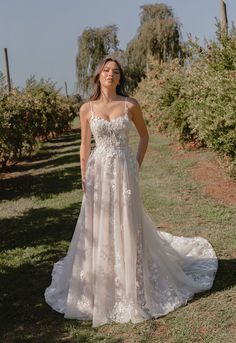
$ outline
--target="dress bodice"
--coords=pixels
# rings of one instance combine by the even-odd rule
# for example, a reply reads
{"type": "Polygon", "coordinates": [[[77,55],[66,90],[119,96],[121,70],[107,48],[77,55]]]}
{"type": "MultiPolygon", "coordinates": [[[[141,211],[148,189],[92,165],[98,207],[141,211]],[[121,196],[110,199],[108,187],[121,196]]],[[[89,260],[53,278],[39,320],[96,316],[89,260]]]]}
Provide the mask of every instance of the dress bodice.
{"type": "Polygon", "coordinates": [[[118,117],[114,118],[109,121],[99,116],[94,112],[91,106],[90,127],[96,143],[96,148],[102,149],[104,152],[124,150],[128,146],[129,132],[131,124],[131,121],[128,115],[128,111],[126,103],[125,99],[125,109],[123,114],[118,117]]]}

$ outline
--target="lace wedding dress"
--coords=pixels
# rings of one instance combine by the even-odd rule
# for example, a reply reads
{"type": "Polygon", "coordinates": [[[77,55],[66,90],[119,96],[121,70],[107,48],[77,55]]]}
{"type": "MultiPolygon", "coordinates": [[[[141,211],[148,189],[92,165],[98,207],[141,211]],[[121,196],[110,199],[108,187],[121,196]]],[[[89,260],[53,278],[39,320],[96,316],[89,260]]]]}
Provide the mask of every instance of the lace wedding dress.
{"type": "Polygon", "coordinates": [[[45,301],[55,310],[64,314],[65,318],[72,318],[80,320],[92,320],[92,326],[96,327],[106,323],[117,322],[124,323],[130,321],[136,323],[151,318],[162,316],[182,305],[192,298],[195,293],[211,289],[218,266],[218,262],[214,249],[208,241],[201,237],[189,237],[175,236],[169,233],[158,230],[141,203],[139,191],[139,172],[138,163],[128,144],[128,138],[131,122],[127,112],[127,106],[125,98],[124,115],[109,121],[96,115],[91,106],[90,126],[97,146],[92,150],[87,163],[86,176],[86,191],[83,195],[81,210],[67,254],[53,265],[51,285],[45,290],[45,301]]]}

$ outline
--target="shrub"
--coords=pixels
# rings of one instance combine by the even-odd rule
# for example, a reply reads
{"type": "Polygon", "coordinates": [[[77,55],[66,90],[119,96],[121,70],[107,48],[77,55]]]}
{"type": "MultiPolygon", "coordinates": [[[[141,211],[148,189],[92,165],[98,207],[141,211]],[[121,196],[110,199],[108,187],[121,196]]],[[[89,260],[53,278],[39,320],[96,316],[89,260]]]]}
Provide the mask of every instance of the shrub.
{"type": "Polygon", "coordinates": [[[42,137],[48,140],[50,135],[54,136],[62,133],[69,128],[70,122],[76,117],[76,108],[71,99],[61,95],[55,90],[53,85],[47,82],[39,82],[34,81],[27,83],[26,87],[22,91],[15,89],[8,95],[1,93],[0,98],[0,157],[2,161],[2,166],[6,166],[8,160],[15,160],[19,159],[24,155],[30,155],[37,144],[37,138],[42,137]]]}
{"type": "Polygon", "coordinates": [[[159,130],[177,134],[181,142],[194,141],[199,144],[208,146],[224,156],[228,156],[232,163],[236,158],[236,105],[235,101],[236,93],[236,85],[235,81],[236,71],[236,30],[233,28],[228,36],[221,36],[218,31],[218,40],[207,44],[206,48],[202,48],[195,42],[189,42],[189,57],[182,66],[178,60],[173,60],[161,65],[153,59],[150,64],[150,71],[148,77],[139,84],[134,94],[140,102],[148,125],[155,127],[159,130]]]}

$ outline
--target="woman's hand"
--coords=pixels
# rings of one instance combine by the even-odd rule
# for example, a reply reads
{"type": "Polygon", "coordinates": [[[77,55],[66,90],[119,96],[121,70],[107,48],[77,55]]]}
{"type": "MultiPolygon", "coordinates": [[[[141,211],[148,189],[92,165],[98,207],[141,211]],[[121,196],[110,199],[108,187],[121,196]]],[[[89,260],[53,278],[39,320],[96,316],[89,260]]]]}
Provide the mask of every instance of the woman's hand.
{"type": "Polygon", "coordinates": [[[139,161],[137,157],[136,160],[138,169],[140,169],[141,166],[139,161]]]}
{"type": "Polygon", "coordinates": [[[85,194],[86,191],[86,182],[85,178],[82,178],[82,189],[85,194]]]}

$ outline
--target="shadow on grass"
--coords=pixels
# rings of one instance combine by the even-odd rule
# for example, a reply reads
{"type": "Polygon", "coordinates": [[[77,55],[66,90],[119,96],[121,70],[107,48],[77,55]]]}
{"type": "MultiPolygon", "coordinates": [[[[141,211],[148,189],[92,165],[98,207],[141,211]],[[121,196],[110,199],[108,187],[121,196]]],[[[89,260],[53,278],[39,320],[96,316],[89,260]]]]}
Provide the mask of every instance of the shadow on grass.
{"type": "Polygon", "coordinates": [[[52,195],[70,191],[76,189],[81,189],[81,182],[79,162],[78,159],[80,158],[76,155],[58,158],[61,161],[56,160],[53,162],[55,166],[60,166],[60,161],[65,163],[78,163],[78,166],[72,167],[65,167],[62,169],[54,170],[50,172],[47,172],[47,166],[48,168],[52,167],[51,162],[47,162],[44,167],[45,169],[41,175],[24,175],[14,178],[1,180],[1,193],[0,200],[16,200],[23,197],[29,197],[33,196],[37,197],[41,199],[46,199],[51,197],[52,195]]]}
{"type": "Polygon", "coordinates": [[[219,259],[218,262],[218,268],[213,285],[211,289],[205,292],[195,294],[193,299],[189,302],[193,303],[195,301],[204,297],[208,297],[211,294],[228,290],[236,285],[236,259],[219,259]]]}
{"type": "Polygon", "coordinates": [[[16,164],[13,166],[9,167],[7,173],[10,175],[14,173],[26,172],[29,170],[36,170],[42,168],[46,165],[46,166],[51,163],[52,166],[53,164],[53,160],[56,160],[58,155],[64,155],[74,153],[76,153],[76,155],[79,155],[79,142],[78,144],[77,141],[74,144],[70,144],[69,148],[70,148],[69,150],[65,151],[62,150],[67,146],[64,146],[64,148],[57,146],[49,147],[39,151],[38,154],[33,157],[24,159],[23,163],[25,162],[28,164],[16,164]],[[52,150],[55,148],[55,151],[52,150]]]}
{"type": "MultiPolygon", "coordinates": [[[[74,147],[76,142],[76,146],[78,141],[78,143],[79,143],[78,136],[77,139],[75,139],[72,143],[66,144],[58,144],[57,146],[57,144],[53,142],[53,144],[49,145],[44,145],[42,152],[47,151],[45,152],[49,151],[53,151],[51,152],[58,154],[58,151],[53,152],[55,151],[53,150],[58,150],[68,148],[74,147]]],[[[79,144],[78,145],[79,148],[79,144]]]]}
{"type": "MultiPolygon", "coordinates": [[[[70,325],[70,320],[64,318],[63,315],[52,310],[46,303],[44,299],[44,294],[45,288],[49,286],[51,277],[51,254],[48,258],[45,254],[38,254],[37,259],[41,261],[38,265],[36,264],[26,263],[17,268],[5,268],[1,280],[2,295],[3,295],[1,306],[1,334],[2,338],[1,342],[28,342],[32,343],[39,342],[78,342],[77,340],[72,340],[70,336],[66,340],[66,335],[65,325],[67,321],[70,325]]],[[[78,331],[83,324],[84,328],[84,322],[76,321],[74,325],[78,331]]],[[[91,322],[87,321],[85,324],[91,329],[91,322]]]]}
{"type": "Polygon", "coordinates": [[[0,169],[0,175],[2,172],[10,174],[18,172],[24,172],[30,169],[35,170],[44,167],[48,162],[52,164],[53,159],[53,157],[57,157],[58,154],[64,154],[73,152],[77,152],[78,156],[81,137],[81,133],[80,129],[74,129],[68,132],[57,138],[51,140],[47,142],[41,143],[42,145],[38,151],[31,157],[27,156],[18,161],[22,163],[17,163],[9,167],[5,170],[0,169]],[[63,148],[72,148],[68,150],[70,151],[63,152],[63,148]],[[52,160],[48,161],[44,160],[51,159],[52,157],[52,160]],[[24,165],[24,163],[25,162],[28,164],[24,165]]]}
{"type": "Polygon", "coordinates": [[[211,290],[211,293],[213,293],[225,290],[230,288],[236,285],[236,259],[220,259],[219,262],[218,270],[216,276],[213,286],[211,290]]]}
{"type": "Polygon", "coordinates": [[[78,203],[63,209],[42,208],[38,209],[32,209],[25,213],[19,217],[3,219],[0,221],[1,227],[0,233],[1,249],[6,250],[20,248],[32,247],[44,244],[51,244],[63,240],[70,240],[79,214],[81,204],[78,200],[78,203]]]}
{"type": "Polygon", "coordinates": [[[76,148],[71,148],[74,147],[75,145],[74,143],[73,145],[71,145],[70,149],[67,149],[66,151],[62,150],[66,148],[64,148],[60,150],[60,148],[59,148],[52,154],[55,156],[62,155],[63,153],[63,155],[68,153],[72,154],[70,153],[76,153],[78,156],[79,152],[79,145],[80,144],[76,145],[77,146],[76,148]]]}
{"type": "MultiPolygon", "coordinates": [[[[44,155],[39,150],[38,154],[30,161],[33,162],[38,161],[38,162],[26,165],[15,165],[9,174],[16,172],[18,173],[12,177],[0,180],[0,189],[1,191],[0,200],[8,200],[34,196],[44,199],[49,197],[53,194],[57,194],[60,192],[67,192],[73,189],[81,188],[80,173],[80,169],[79,165],[80,161],[79,152],[78,133],[74,134],[63,136],[49,143],[44,143],[48,145],[46,149],[50,149],[54,148],[58,150],[53,153],[44,155]],[[72,142],[70,145],[71,149],[68,151],[60,151],[60,146],[58,143],[59,139],[63,147],[65,146],[64,142],[67,141],[72,142]],[[70,167],[70,164],[79,164],[75,167],[70,167]],[[48,159],[41,161],[46,156],[48,159]],[[24,173],[30,170],[29,174],[24,173]],[[58,167],[58,171],[54,169],[58,167]],[[73,150],[72,147],[76,147],[73,150]]],[[[45,146],[41,147],[45,151],[45,146]]]]}
{"type": "MultiPolygon", "coordinates": [[[[80,160],[78,134],[73,134],[70,136],[63,136],[49,143],[44,143],[49,145],[47,149],[57,149],[50,155],[46,154],[47,157],[50,156],[50,158],[42,161],[44,155],[39,152],[34,161],[38,160],[38,162],[26,165],[15,165],[9,174],[9,175],[14,172],[18,173],[12,177],[3,179],[0,180],[0,200],[16,200],[22,197],[29,197],[34,196],[43,199],[49,198],[54,194],[70,191],[74,189],[81,189],[81,181],[80,160]],[[61,146],[57,144],[59,139],[63,143],[67,140],[74,143],[69,144],[71,148],[67,151],[60,151],[61,146]]],[[[62,144],[63,147],[68,145],[62,144]]]]}
{"type": "Polygon", "coordinates": [[[78,140],[78,132],[79,134],[79,139],[80,137],[80,130],[79,128],[75,128],[73,129],[72,129],[66,133],[58,137],[51,140],[50,143],[52,142],[55,143],[59,143],[63,142],[63,143],[67,142],[71,142],[75,140],[76,137],[78,140]]]}
{"type": "MultiPolygon", "coordinates": [[[[44,297],[45,288],[49,286],[50,282],[53,263],[65,256],[67,248],[66,244],[54,244],[58,242],[65,241],[70,242],[74,231],[81,204],[77,204],[61,210],[49,209],[45,208],[34,210],[30,210],[27,215],[21,218],[7,220],[3,221],[4,233],[1,229],[2,239],[2,249],[14,249],[7,252],[16,260],[16,266],[1,265],[1,271],[0,290],[2,295],[0,308],[1,310],[1,332],[2,337],[1,342],[46,342],[79,342],[70,338],[66,339],[67,334],[64,327],[67,320],[61,315],[52,310],[45,302],[44,297]],[[25,248],[31,249],[32,247],[36,249],[30,250],[30,259],[24,260],[25,248]],[[17,251],[16,248],[24,248],[17,251]]],[[[75,326],[79,329],[82,323],[78,321],[75,326]]]]}

